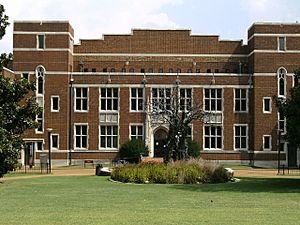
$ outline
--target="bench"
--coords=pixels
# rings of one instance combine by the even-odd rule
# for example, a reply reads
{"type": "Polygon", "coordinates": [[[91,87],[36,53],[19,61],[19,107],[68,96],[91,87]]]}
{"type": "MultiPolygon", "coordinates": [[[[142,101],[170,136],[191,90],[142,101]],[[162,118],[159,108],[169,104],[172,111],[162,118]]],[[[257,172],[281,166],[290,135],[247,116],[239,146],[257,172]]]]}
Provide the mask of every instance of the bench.
{"type": "Polygon", "coordinates": [[[84,168],[86,168],[86,164],[92,164],[94,169],[94,160],[87,159],[85,160],[84,160],[83,164],[84,162],[84,168]]]}

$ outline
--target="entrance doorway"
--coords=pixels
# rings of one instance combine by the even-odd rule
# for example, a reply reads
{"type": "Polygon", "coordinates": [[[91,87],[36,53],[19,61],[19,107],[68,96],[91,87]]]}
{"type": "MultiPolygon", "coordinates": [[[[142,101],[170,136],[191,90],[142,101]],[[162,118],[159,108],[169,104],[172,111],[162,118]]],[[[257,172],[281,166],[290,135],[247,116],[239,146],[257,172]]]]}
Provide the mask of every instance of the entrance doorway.
{"type": "Polygon", "coordinates": [[[164,128],[159,128],[155,131],[154,136],[154,157],[164,157],[166,152],[166,148],[168,133],[166,129],[164,128]]]}
{"type": "Polygon", "coordinates": [[[34,166],[35,156],[35,151],[34,146],[35,146],[34,144],[36,143],[32,142],[26,142],[24,152],[25,153],[24,156],[24,165],[34,166]]]}

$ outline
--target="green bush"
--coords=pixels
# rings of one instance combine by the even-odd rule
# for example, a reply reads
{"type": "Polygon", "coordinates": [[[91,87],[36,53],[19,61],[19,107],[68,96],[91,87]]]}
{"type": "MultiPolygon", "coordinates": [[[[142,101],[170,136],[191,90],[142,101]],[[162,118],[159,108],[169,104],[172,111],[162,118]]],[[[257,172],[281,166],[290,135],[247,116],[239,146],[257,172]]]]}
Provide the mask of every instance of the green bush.
{"type": "Polygon", "coordinates": [[[148,154],[148,149],[145,145],[144,141],[139,139],[133,139],[125,142],[121,147],[119,152],[120,158],[122,158],[131,163],[138,163],[140,159],[140,155],[148,154]]]}
{"type": "Polygon", "coordinates": [[[201,146],[195,141],[189,139],[188,142],[188,155],[191,157],[196,158],[200,156],[200,154],[201,146]]]}
{"type": "Polygon", "coordinates": [[[199,159],[191,159],[187,161],[179,161],[172,163],[167,164],[150,162],[146,163],[142,163],[135,165],[131,164],[120,167],[116,167],[111,174],[111,179],[123,182],[138,183],[157,183],[164,184],[168,183],[173,184],[186,184],[209,183],[220,183],[229,181],[230,179],[225,169],[221,165],[212,163],[199,159]]]}

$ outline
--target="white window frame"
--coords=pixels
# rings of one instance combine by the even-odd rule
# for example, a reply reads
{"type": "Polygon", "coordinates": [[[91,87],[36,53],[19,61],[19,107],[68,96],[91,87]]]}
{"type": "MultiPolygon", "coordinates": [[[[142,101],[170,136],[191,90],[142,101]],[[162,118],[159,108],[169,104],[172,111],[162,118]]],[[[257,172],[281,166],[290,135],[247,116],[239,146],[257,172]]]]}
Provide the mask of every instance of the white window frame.
{"type": "Polygon", "coordinates": [[[234,146],[234,150],[248,150],[249,146],[248,147],[249,139],[248,124],[234,124],[233,129],[234,146]],[[242,136],[241,134],[238,136],[236,136],[236,127],[246,127],[246,136],[242,136]],[[246,147],[244,148],[239,147],[239,149],[236,145],[236,138],[239,138],[240,140],[240,146],[241,144],[241,140],[242,138],[246,138],[246,147]]]}
{"type": "Polygon", "coordinates": [[[203,128],[203,149],[206,150],[213,151],[218,150],[222,150],[223,148],[223,138],[224,136],[223,127],[218,125],[204,125],[203,128]],[[216,140],[216,147],[217,145],[217,138],[220,137],[221,137],[221,148],[215,147],[217,148],[206,148],[205,145],[205,139],[206,137],[210,138],[210,147],[211,145],[211,138],[215,138],[216,140]],[[214,127],[216,128],[219,127],[221,128],[221,136],[218,136],[217,134],[213,136],[211,135],[206,135],[205,132],[205,127],[209,127],[210,129],[210,134],[211,132],[211,128],[214,127]]]}
{"type": "Polygon", "coordinates": [[[51,141],[50,139],[51,143],[51,150],[59,150],[59,134],[55,133],[51,133],[51,141]],[[53,144],[53,136],[57,136],[57,147],[54,147],[53,144]]]}
{"type": "Polygon", "coordinates": [[[89,110],[89,88],[87,87],[75,87],[74,90],[74,111],[77,112],[88,112],[89,110]],[[81,97],[76,96],[77,92],[77,89],[81,89],[81,96],[83,93],[83,89],[87,89],[87,95],[86,97],[80,96],[81,97]],[[82,109],[82,102],[85,100],[87,100],[87,109],[82,109]],[[81,109],[77,109],[77,105],[76,101],[78,98],[81,102],[81,109]]]}
{"type": "Polygon", "coordinates": [[[99,149],[102,151],[118,151],[119,145],[119,125],[117,124],[101,124],[103,125],[99,125],[99,149]],[[112,147],[107,147],[107,127],[110,127],[111,127],[112,131],[113,133],[113,129],[112,127],[115,127],[113,126],[117,127],[117,133],[116,135],[114,134],[111,135],[112,138],[115,137],[117,138],[117,146],[115,147],[113,147],[113,139],[111,139],[112,147]],[[105,129],[106,129],[105,131],[106,133],[104,137],[106,138],[105,145],[105,147],[102,147],[101,144],[101,137],[104,135],[101,135],[101,127],[106,127],[105,129]]]}
{"type": "Polygon", "coordinates": [[[284,67],[280,67],[277,71],[277,85],[278,93],[278,97],[286,98],[287,86],[286,88],[287,82],[286,83],[287,75],[287,71],[284,67]],[[280,93],[280,80],[283,79],[284,83],[284,93],[282,96],[280,93]],[[281,73],[281,71],[282,70],[285,72],[281,73]]]}
{"type": "Polygon", "coordinates": [[[283,122],[284,124],[284,128],[281,134],[285,135],[286,133],[286,118],[285,116],[283,120],[280,119],[280,114],[278,111],[278,129],[280,129],[280,122],[283,122]]]}
{"type": "Polygon", "coordinates": [[[262,147],[264,151],[271,151],[272,149],[272,136],[270,135],[263,135],[263,146],[262,147]],[[265,138],[268,137],[269,137],[269,144],[270,148],[265,148],[265,138]]]}
{"type": "Polygon", "coordinates": [[[284,36],[280,36],[277,38],[278,44],[278,51],[281,51],[282,52],[287,50],[286,45],[286,37],[284,36]],[[281,48],[280,39],[283,39],[284,41],[283,45],[284,45],[282,50],[281,48]]]}
{"type": "Polygon", "coordinates": [[[59,112],[60,110],[60,97],[56,95],[52,95],[54,96],[51,96],[51,112],[59,112]],[[53,106],[54,108],[53,99],[56,98],[58,99],[58,109],[54,109],[53,106]]]}
{"type": "Polygon", "coordinates": [[[42,50],[46,48],[46,42],[45,44],[46,35],[42,33],[38,34],[36,36],[36,42],[37,46],[36,44],[37,49],[38,49],[42,50]],[[40,46],[39,36],[43,36],[43,46],[41,49],[40,46]]]}
{"type": "Polygon", "coordinates": [[[221,88],[204,88],[203,91],[203,99],[204,105],[203,103],[204,111],[209,112],[216,112],[220,113],[223,112],[223,89],[221,88]],[[216,91],[216,97],[211,97],[211,91],[214,90],[216,91]],[[218,106],[217,102],[220,101],[221,101],[221,108],[219,111],[217,108],[217,104],[218,106]],[[213,110],[211,109],[212,101],[215,101],[215,110],[213,110]],[[206,109],[206,103],[205,105],[206,100],[208,100],[210,104],[209,107],[209,109],[206,109]],[[220,90],[221,92],[221,98],[218,98],[217,95],[217,91],[220,90]],[[205,91],[208,90],[209,90],[209,95],[208,99],[205,95],[205,91]]]}
{"type": "Polygon", "coordinates": [[[144,97],[145,93],[144,92],[144,88],[138,87],[131,87],[130,90],[130,112],[143,112],[144,110],[144,97]],[[136,109],[132,109],[132,101],[135,101],[136,105],[136,109]],[[134,98],[132,95],[132,91],[134,88],[136,92],[136,96],[134,98]],[[142,89],[142,96],[138,96],[138,90],[141,89],[142,89]],[[139,103],[140,99],[142,102],[142,109],[139,109],[139,103]]]}
{"type": "Polygon", "coordinates": [[[87,150],[89,147],[89,124],[87,123],[74,123],[73,132],[73,138],[74,142],[73,145],[75,150],[87,150]],[[76,137],[78,136],[86,136],[87,140],[87,145],[86,147],[82,147],[82,145],[81,143],[81,147],[77,147],[76,144],[76,137]],[[87,135],[77,135],[76,132],[76,126],[87,126],[87,135]]]}
{"type": "Polygon", "coordinates": [[[248,106],[249,102],[248,95],[248,89],[246,88],[235,88],[233,89],[234,95],[234,112],[237,113],[248,113],[248,106]],[[241,103],[242,101],[246,101],[246,110],[236,110],[236,101],[239,101],[240,103],[240,109],[241,107],[241,103]],[[244,98],[241,97],[239,98],[236,97],[236,90],[240,90],[239,91],[241,95],[241,90],[245,90],[246,92],[246,97],[244,98]]]}
{"type": "Polygon", "coordinates": [[[270,97],[263,97],[263,113],[267,114],[271,114],[272,112],[272,98],[270,97]],[[264,101],[269,100],[269,109],[271,110],[267,111],[265,110],[266,104],[266,102],[264,101]]]}
{"type": "Polygon", "coordinates": [[[156,109],[160,109],[162,110],[167,109],[171,106],[172,88],[170,87],[152,87],[151,92],[151,98],[152,108],[157,107],[159,107],[156,109]],[[154,90],[155,88],[157,96],[155,97],[153,96],[154,90]],[[169,96],[167,91],[167,90],[169,91],[169,96]],[[158,103],[158,105],[155,104],[158,103]],[[160,94],[161,93],[163,94],[160,94]]]}
{"type": "Polygon", "coordinates": [[[190,107],[192,107],[193,91],[193,89],[191,88],[179,88],[179,94],[178,92],[179,98],[180,103],[179,101],[180,112],[181,111],[182,111],[188,112],[190,107]],[[191,92],[191,93],[190,97],[187,97],[187,91],[190,90],[191,92]],[[184,92],[184,97],[181,96],[181,90],[185,91],[184,92]],[[182,104],[181,104],[183,101],[183,107],[184,109],[182,110],[181,108],[182,104]]]}
{"type": "Polygon", "coordinates": [[[120,107],[120,88],[116,87],[100,87],[99,90],[99,111],[102,112],[118,112],[120,107]],[[111,100],[112,102],[112,109],[107,109],[107,104],[108,100],[111,100]],[[107,97],[107,90],[110,89],[111,89],[112,93],[112,95],[111,97],[107,97]],[[102,89],[106,89],[106,95],[104,98],[101,94],[101,91],[102,89]],[[113,96],[113,89],[117,89],[118,96],[117,97],[113,96]],[[113,104],[114,100],[117,100],[117,109],[113,109],[113,104]],[[105,100],[105,109],[101,109],[102,107],[102,100],[105,100]]]}
{"type": "Polygon", "coordinates": [[[131,137],[135,137],[135,139],[139,139],[144,140],[144,125],[141,123],[130,123],[129,126],[129,138],[130,140],[134,139],[131,137]],[[138,133],[137,130],[138,132],[138,127],[142,127],[142,134],[140,135],[137,134],[138,133]],[[137,135],[132,135],[132,127],[135,127],[136,133],[136,134],[137,135]],[[137,138],[140,137],[142,138],[137,138]]]}

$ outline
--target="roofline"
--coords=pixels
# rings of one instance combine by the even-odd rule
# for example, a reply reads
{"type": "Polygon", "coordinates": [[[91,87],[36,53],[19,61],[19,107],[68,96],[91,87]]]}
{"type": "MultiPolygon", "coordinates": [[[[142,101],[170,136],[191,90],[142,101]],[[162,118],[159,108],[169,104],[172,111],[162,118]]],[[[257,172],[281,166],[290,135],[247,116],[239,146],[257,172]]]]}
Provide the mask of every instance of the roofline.
{"type": "Polygon", "coordinates": [[[252,25],[248,28],[248,32],[253,26],[258,25],[268,25],[272,26],[285,25],[300,25],[300,23],[297,21],[293,22],[256,22],[252,23],[252,25]]]}
{"type": "Polygon", "coordinates": [[[67,20],[14,20],[13,23],[69,23],[69,21],[67,20]]]}

